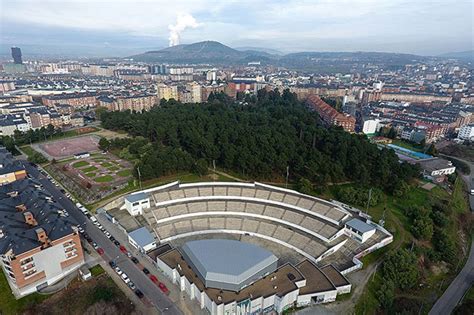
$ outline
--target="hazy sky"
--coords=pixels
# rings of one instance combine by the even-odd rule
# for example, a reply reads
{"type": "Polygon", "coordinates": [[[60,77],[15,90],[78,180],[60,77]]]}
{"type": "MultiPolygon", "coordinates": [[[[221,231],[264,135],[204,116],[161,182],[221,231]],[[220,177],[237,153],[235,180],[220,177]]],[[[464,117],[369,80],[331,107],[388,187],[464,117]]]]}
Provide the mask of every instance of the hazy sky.
{"type": "Polygon", "coordinates": [[[273,48],[284,52],[305,51],[387,51],[432,54],[473,49],[473,0],[314,0],[310,1],[292,0],[263,1],[259,0],[195,0],[191,1],[169,0],[136,0],[0,0],[1,22],[0,37],[2,46],[19,45],[52,46],[56,45],[77,46],[95,46],[105,48],[125,47],[129,49],[142,48],[158,48],[168,46],[169,26],[176,24],[178,16],[189,15],[195,19],[194,27],[185,29],[180,34],[181,44],[205,40],[216,40],[233,47],[248,46],[273,48]]]}

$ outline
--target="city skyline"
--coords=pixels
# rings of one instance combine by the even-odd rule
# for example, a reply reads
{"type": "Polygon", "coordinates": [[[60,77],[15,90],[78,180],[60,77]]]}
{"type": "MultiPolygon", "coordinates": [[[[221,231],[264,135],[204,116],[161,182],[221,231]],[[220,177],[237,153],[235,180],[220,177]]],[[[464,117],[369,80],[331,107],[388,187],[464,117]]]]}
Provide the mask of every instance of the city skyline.
{"type": "Polygon", "coordinates": [[[293,1],[289,2],[275,1],[227,1],[223,3],[216,1],[177,1],[171,4],[143,0],[139,2],[121,1],[101,1],[96,3],[88,0],[59,2],[54,0],[42,2],[40,6],[29,0],[18,1],[2,0],[1,47],[3,52],[12,45],[31,47],[46,54],[64,45],[70,49],[96,51],[100,54],[121,56],[147,50],[168,47],[172,35],[184,44],[206,40],[216,40],[232,47],[248,46],[275,49],[285,53],[300,51],[378,51],[412,53],[423,55],[434,55],[472,49],[472,3],[468,1],[411,1],[375,1],[367,0],[345,1],[293,1]],[[191,24],[180,23],[183,17],[191,19],[191,24]]]}

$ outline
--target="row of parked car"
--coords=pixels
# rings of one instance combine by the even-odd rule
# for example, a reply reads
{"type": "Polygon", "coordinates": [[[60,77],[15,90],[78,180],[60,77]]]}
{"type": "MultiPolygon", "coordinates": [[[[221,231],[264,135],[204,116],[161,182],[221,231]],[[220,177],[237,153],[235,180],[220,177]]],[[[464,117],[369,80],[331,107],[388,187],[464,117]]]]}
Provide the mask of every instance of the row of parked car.
{"type": "Polygon", "coordinates": [[[145,296],[144,295],[141,290],[137,289],[134,283],[129,279],[128,275],[124,272],[116,265],[115,261],[111,260],[113,261],[109,261],[109,264],[111,268],[115,270],[115,271],[129,288],[140,298],[142,298],[145,296]]]}
{"type": "MultiPolygon", "coordinates": [[[[95,217],[90,215],[89,211],[80,203],[76,203],[76,205],[85,215],[89,217],[93,223],[95,225],[104,233],[106,237],[118,247],[122,253],[126,254],[129,259],[135,264],[139,264],[139,260],[135,257],[113,236],[101,225],[95,217]]],[[[140,299],[144,296],[143,294],[120,268],[116,265],[115,261],[111,260],[109,264],[121,278],[135,293],[140,299]]],[[[150,272],[147,268],[143,267],[142,270],[144,274],[148,276],[151,281],[156,284],[163,293],[169,294],[169,290],[164,283],[160,282],[156,276],[150,273],[150,272]]],[[[97,252],[101,255],[105,254],[104,253],[103,249],[99,247],[96,243],[92,241],[85,231],[79,226],[79,232],[83,233],[84,238],[86,238],[92,245],[97,252]]]]}

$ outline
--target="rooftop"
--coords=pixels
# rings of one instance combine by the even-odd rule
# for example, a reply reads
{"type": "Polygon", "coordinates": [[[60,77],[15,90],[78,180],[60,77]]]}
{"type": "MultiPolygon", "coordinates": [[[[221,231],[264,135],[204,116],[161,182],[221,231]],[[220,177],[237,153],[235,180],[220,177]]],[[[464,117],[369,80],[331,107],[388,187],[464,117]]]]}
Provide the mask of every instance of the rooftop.
{"type": "Polygon", "coordinates": [[[146,199],[148,199],[148,197],[145,193],[141,192],[142,193],[131,194],[125,197],[125,198],[128,202],[132,203],[146,199]]]}
{"type": "Polygon", "coordinates": [[[228,303],[234,301],[238,302],[253,297],[267,297],[275,294],[280,297],[288,293],[297,289],[297,287],[295,283],[304,279],[300,272],[293,266],[289,264],[285,264],[276,270],[238,292],[228,290],[224,290],[212,288],[206,288],[204,284],[191,267],[183,258],[177,249],[173,249],[157,257],[173,269],[176,269],[180,275],[185,276],[190,282],[195,284],[200,291],[204,290],[211,300],[217,304],[228,303]]]}
{"type": "Polygon", "coordinates": [[[183,255],[190,265],[194,266],[199,276],[204,280],[207,285],[212,284],[225,288],[229,288],[234,286],[240,288],[252,280],[263,270],[270,270],[272,273],[276,268],[278,258],[270,252],[253,244],[233,240],[219,239],[208,239],[188,242],[182,247],[183,255]]]}
{"type": "Polygon", "coordinates": [[[369,232],[370,231],[375,230],[375,227],[362,221],[363,220],[356,219],[354,218],[345,223],[347,224],[346,225],[354,229],[363,233],[369,232]]]}
{"type": "Polygon", "coordinates": [[[432,159],[428,159],[417,161],[417,162],[424,170],[432,172],[433,171],[454,167],[451,161],[441,158],[430,158],[432,159]]]}
{"type": "Polygon", "coordinates": [[[41,246],[37,236],[37,231],[40,227],[45,231],[49,240],[53,241],[61,238],[74,232],[71,226],[78,225],[72,218],[65,216],[63,209],[57,202],[53,201],[50,195],[46,192],[34,181],[28,179],[24,179],[0,187],[0,229],[3,235],[0,239],[0,255],[10,252],[15,256],[41,246]]]}
{"type": "Polygon", "coordinates": [[[150,233],[146,227],[142,227],[140,228],[135,230],[129,233],[128,234],[130,238],[131,238],[142,248],[154,242],[155,242],[155,240],[153,236],[154,235],[150,233]]]}

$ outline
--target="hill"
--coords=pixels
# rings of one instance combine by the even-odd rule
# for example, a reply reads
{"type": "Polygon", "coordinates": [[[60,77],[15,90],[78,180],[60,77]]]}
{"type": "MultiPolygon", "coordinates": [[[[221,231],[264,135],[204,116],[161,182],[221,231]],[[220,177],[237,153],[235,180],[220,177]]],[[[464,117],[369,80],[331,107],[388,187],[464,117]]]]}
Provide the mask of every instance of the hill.
{"type": "Polygon", "coordinates": [[[218,64],[246,64],[253,61],[259,61],[265,65],[282,66],[291,69],[299,69],[309,71],[329,73],[341,72],[345,72],[359,68],[368,63],[380,66],[387,69],[397,69],[403,67],[407,64],[426,60],[431,57],[426,57],[408,54],[373,52],[305,52],[293,53],[281,56],[273,54],[258,48],[242,50],[237,50],[216,41],[204,41],[186,45],[179,45],[159,50],[149,51],[143,54],[135,55],[130,57],[137,61],[148,62],[163,62],[179,64],[197,64],[201,63],[218,64]]]}
{"type": "Polygon", "coordinates": [[[474,50],[470,50],[466,51],[456,52],[451,52],[439,55],[440,57],[447,58],[452,58],[470,62],[474,62],[474,50]]]}
{"type": "Polygon", "coordinates": [[[271,55],[275,55],[280,56],[285,54],[280,51],[273,49],[261,47],[249,47],[245,46],[247,47],[235,47],[234,49],[238,50],[239,51],[253,51],[270,54],[271,55]]]}
{"type": "Polygon", "coordinates": [[[186,45],[179,45],[170,47],[156,51],[149,51],[143,54],[131,56],[134,60],[148,62],[161,62],[184,63],[217,63],[217,64],[230,62],[235,63],[240,63],[249,62],[246,60],[259,61],[259,57],[268,57],[267,53],[256,51],[239,51],[215,41],[204,41],[186,45]]]}

